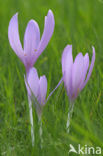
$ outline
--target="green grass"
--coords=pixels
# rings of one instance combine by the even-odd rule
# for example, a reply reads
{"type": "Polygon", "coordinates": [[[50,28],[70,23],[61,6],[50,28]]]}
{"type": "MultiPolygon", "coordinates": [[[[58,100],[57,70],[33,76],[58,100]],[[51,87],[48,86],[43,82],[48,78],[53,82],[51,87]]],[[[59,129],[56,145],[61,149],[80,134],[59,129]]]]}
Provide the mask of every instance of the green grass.
{"type": "MultiPolygon", "coordinates": [[[[69,146],[70,143],[76,147],[79,143],[83,146],[86,144],[93,147],[100,146],[103,150],[103,1],[101,0],[47,0],[5,0],[0,2],[0,155],[3,156],[68,156],[69,146]],[[52,9],[55,19],[55,31],[47,47],[37,61],[35,65],[38,71],[39,76],[45,74],[48,81],[48,94],[52,91],[59,81],[62,76],[61,61],[62,51],[67,44],[73,44],[73,58],[81,51],[84,55],[88,51],[91,60],[92,54],[92,44],[96,50],[96,59],[94,68],[90,79],[86,86],[75,101],[75,105],[69,134],[66,133],[66,123],[69,105],[68,98],[64,86],[61,85],[55,92],[44,108],[42,117],[43,127],[43,149],[40,148],[40,140],[38,132],[38,124],[35,109],[33,113],[34,117],[34,125],[36,133],[36,144],[34,148],[32,148],[30,131],[29,112],[28,105],[26,87],[25,89],[24,78],[25,68],[21,62],[12,50],[8,41],[8,25],[11,17],[17,12],[19,12],[19,25],[21,40],[22,41],[27,22],[31,19],[35,19],[38,23],[42,34],[44,25],[44,17],[47,13],[49,9],[52,9]]],[[[70,156],[74,156],[72,152],[70,156]]]]}

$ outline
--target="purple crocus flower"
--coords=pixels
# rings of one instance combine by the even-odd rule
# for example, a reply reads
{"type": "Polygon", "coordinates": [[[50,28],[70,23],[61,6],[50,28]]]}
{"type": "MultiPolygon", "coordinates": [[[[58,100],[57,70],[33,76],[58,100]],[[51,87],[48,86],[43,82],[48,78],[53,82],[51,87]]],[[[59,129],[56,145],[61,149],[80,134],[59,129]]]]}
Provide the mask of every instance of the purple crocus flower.
{"type": "Polygon", "coordinates": [[[39,125],[40,127],[39,131],[41,142],[41,148],[42,146],[42,141],[43,143],[42,136],[42,123],[41,119],[42,111],[43,107],[49,99],[56,89],[58,88],[62,81],[62,78],[59,82],[56,87],[49,95],[47,99],[46,100],[47,88],[47,80],[45,76],[46,75],[44,75],[39,78],[38,75],[37,70],[33,67],[31,67],[25,78],[25,82],[27,90],[28,96],[29,106],[30,114],[31,128],[32,144],[33,145],[34,145],[34,141],[35,139],[34,135],[33,120],[32,108],[32,104],[34,105],[38,116],[39,125]]]}
{"type": "Polygon", "coordinates": [[[46,47],[53,33],[54,29],[55,21],[54,23],[54,18],[53,14],[51,10],[49,10],[47,16],[45,18],[45,22],[43,35],[42,36],[40,41],[40,32],[39,27],[36,21],[32,20],[29,21],[27,25],[24,37],[24,48],[22,48],[22,47],[19,36],[18,25],[18,13],[17,13],[11,18],[8,29],[8,36],[10,44],[12,48],[16,54],[24,64],[27,72],[28,72],[31,67],[33,67],[34,64],[43,51],[46,47]]]}
{"type": "Polygon", "coordinates": [[[69,96],[71,102],[72,101],[78,96],[78,95],[80,91],[84,88],[88,81],[91,75],[93,68],[95,60],[95,49],[93,46],[93,54],[91,63],[90,68],[89,67],[89,57],[87,52],[84,57],[82,54],[83,53],[79,53],[76,57],[74,62],[73,64],[72,49],[72,45],[67,45],[65,49],[64,50],[62,57],[62,67],[63,79],[65,87],[67,91],[67,95],[69,96]],[[87,75],[87,70],[88,72],[88,73],[87,75]],[[89,69],[89,72],[88,70],[89,69]]]}
{"type": "Polygon", "coordinates": [[[39,78],[38,75],[36,68],[32,67],[29,71],[28,76],[27,74],[27,79],[25,81],[26,86],[28,94],[28,95],[32,100],[33,98],[34,103],[36,107],[36,110],[39,117],[41,114],[41,110],[43,106],[44,106],[46,101],[47,85],[47,80],[45,76],[46,75],[44,75],[39,78]],[[35,99],[34,97],[35,95],[35,99]]]}

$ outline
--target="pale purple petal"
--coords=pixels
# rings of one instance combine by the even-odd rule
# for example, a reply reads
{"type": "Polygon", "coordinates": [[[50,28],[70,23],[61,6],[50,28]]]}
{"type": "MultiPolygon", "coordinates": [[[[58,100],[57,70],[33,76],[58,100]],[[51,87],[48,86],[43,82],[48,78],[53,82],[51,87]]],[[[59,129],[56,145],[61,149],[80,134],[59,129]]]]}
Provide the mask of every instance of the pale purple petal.
{"type": "Polygon", "coordinates": [[[47,80],[45,76],[41,76],[39,82],[39,103],[41,104],[45,104],[46,97],[47,89],[47,80]]]}
{"type": "Polygon", "coordinates": [[[33,67],[33,66],[35,62],[35,56],[37,52],[37,47],[40,41],[40,33],[38,24],[33,20],[31,20],[27,23],[29,24],[27,25],[24,37],[24,45],[25,59],[25,63],[26,69],[33,67]]]}
{"type": "Polygon", "coordinates": [[[83,68],[84,70],[83,65],[83,57],[82,53],[79,53],[76,57],[73,65],[72,72],[72,87],[73,91],[72,89],[73,96],[76,96],[78,94],[78,90],[83,76],[83,68]]]}
{"type": "Polygon", "coordinates": [[[84,66],[83,64],[83,74],[81,82],[79,89],[80,90],[81,90],[85,80],[88,69],[89,65],[89,58],[88,53],[86,53],[83,59],[84,64],[83,62],[84,66]]]}
{"type": "Polygon", "coordinates": [[[67,45],[65,48],[62,55],[62,60],[61,61],[62,61],[62,71],[64,73],[65,70],[67,70],[65,69],[65,64],[67,64],[68,67],[68,64],[67,64],[69,62],[68,59],[70,59],[73,62],[73,58],[72,58],[72,45],[67,45]],[[70,56],[69,56],[70,55],[70,56]],[[71,59],[70,58],[71,58],[71,59]],[[67,61],[66,60],[67,60],[67,61]]]}
{"type": "Polygon", "coordinates": [[[95,58],[95,48],[93,47],[92,46],[93,50],[93,54],[91,63],[89,71],[86,79],[82,87],[83,89],[84,87],[87,83],[90,77],[94,66],[95,58]]]}
{"type": "Polygon", "coordinates": [[[24,50],[25,54],[29,56],[33,54],[37,51],[37,47],[40,41],[40,32],[39,27],[37,23],[38,22],[33,21],[35,20],[30,20],[27,25],[24,37],[24,50]]]}
{"type": "Polygon", "coordinates": [[[73,59],[72,54],[72,45],[67,45],[63,52],[62,59],[62,68],[64,83],[67,90],[69,96],[71,93],[71,88],[72,74],[73,59]]]}
{"type": "Polygon", "coordinates": [[[45,103],[48,101],[51,96],[60,85],[63,81],[63,77],[62,77],[57,85],[51,92],[47,98],[45,103]]]}
{"type": "Polygon", "coordinates": [[[27,85],[26,85],[28,92],[29,95],[31,95],[31,92],[32,90],[32,92],[35,96],[37,98],[38,97],[39,85],[39,79],[37,71],[35,68],[31,68],[29,71],[28,75],[27,76],[27,85]],[[30,92],[30,88],[31,90],[30,92]]]}
{"type": "Polygon", "coordinates": [[[24,60],[23,57],[24,59],[24,54],[21,43],[19,38],[18,25],[18,13],[16,13],[11,19],[9,24],[8,31],[8,37],[10,44],[12,48],[16,54],[21,60],[24,64],[24,60]]]}
{"type": "Polygon", "coordinates": [[[54,30],[54,26],[55,24],[54,20],[54,16],[51,10],[49,10],[47,16],[45,18],[45,22],[43,35],[42,35],[40,43],[38,47],[38,54],[36,55],[36,59],[37,59],[46,47],[49,41],[50,40],[54,30]]]}

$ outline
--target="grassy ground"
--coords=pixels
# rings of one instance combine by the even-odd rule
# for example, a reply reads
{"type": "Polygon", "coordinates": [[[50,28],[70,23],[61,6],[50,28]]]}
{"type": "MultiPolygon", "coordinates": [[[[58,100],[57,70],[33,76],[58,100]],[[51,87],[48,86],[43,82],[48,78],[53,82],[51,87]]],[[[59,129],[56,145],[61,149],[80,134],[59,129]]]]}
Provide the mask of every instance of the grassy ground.
{"type": "MultiPolygon", "coordinates": [[[[68,156],[69,144],[73,144],[76,149],[78,144],[92,146],[94,147],[99,146],[103,149],[103,0],[47,0],[3,0],[5,1],[0,0],[0,155],[3,156],[68,156]],[[24,80],[24,76],[25,70],[23,65],[12,50],[8,41],[8,25],[11,17],[17,12],[19,12],[19,24],[21,41],[23,41],[24,30],[28,21],[32,18],[38,22],[42,34],[44,23],[44,17],[47,13],[49,9],[52,9],[55,17],[55,30],[51,40],[45,50],[36,62],[35,66],[38,70],[39,75],[45,74],[48,80],[48,94],[57,84],[62,76],[61,61],[62,51],[67,44],[73,44],[73,57],[76,56],[78,52],[82,51],[84,55],[88,51],[91,60],[92,54],[92,44],[96,50],[96,60],[92,75],[88,83],[75,102],[74,112],[71,123],[71,129],[69,134],[66,133],[66,123],[69,104],[67,95],[63,85],[60,86],[50,99],[44,108],[42,117],[43,127],[43,149],[40,148],[40,139],[38,133],[38,126],[36,113],[34,109],[34,122],[36,134],[36,144],[33,149],[31,142],[30,129],[29,114],[27,96],[24,80]]],[[[74,156],[72,152],[70,156],[74,156]]]]}

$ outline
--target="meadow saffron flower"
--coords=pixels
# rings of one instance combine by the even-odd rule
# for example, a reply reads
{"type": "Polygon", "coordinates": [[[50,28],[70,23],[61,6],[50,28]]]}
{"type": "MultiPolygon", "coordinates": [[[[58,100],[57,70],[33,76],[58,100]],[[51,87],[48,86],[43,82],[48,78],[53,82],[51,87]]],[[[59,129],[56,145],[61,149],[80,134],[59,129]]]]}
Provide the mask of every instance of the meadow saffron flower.
{"type": "Polygon", "coordinates": [[[39,78],[38,75],[37,71],[36,69],[32,67],[29,71],[26,77],[25,82],[28,94],[29,106],[30,113],[31,127],[32,145],[33,144],[34,146],[34,131],[33,122],[32,107],[32,102],[35,107],[38,117],[39,124],[40,128],[39,131],[41,142],[41,148],[42,146],[42,141],[43,143],[42,134],[42,123],[41,119],[42,109],[46,102],[47,85],[47,80],[45,76],[46,75],[44,75],[39,78]]]}
{"type": "Polygon", "coordinates": [[[65,87],[67,91],[67,95],[68,95],[71,101],[75,100],[75,99],[83,88],[84,88],[88,81],[91,75],[93,68],[95,60],[95,49],[93,46],[93,54],[91,64],[89,69],[89,57],[87,52],[84,57],[82,54],[83,53],[79,53],[76,57],[74,62],[73,64],[72,49],[72,45],[67,45],[65,49],[64,50],[62,57],[62,67],[63,79],[65,87]]]}
{"type": "Polygon", "coordinates": [[[69,133],[70,120],[72,116],[74,104],[74,101],[79,94],[82,89],[84,88],[88,81],[91,75],[93,68],[95,60],[95,49],[93,46],[93,54],[91,64],[89,68],[89,57],[87,52],[84,57],[80,52],[76,57],[74,62],[73,64],[72,49],[72,45],[67,45],[65,49],[64,50],[62,57],[62,67],[63,79],[65,87],[67,91],[67,94],[70,99],[70,104],[69,109],[67,122],[66,126],[67,130],[67,133],[69,133]]]}
{"type": "Polygon", "coordinates": [[[31,67],[33,67],[34,64],[43,51],[46,47],[53,33],[54,29],[55,22],[54,21],[54,16],[51,10],[49,10],[47,16],[46,15],[45,20],[44,31],[40,40],[40,32],[39,27],[36,21],[32,20],[31,20],[28,22],[24,36],[24,48],[22,48],[22,47],[19,36],[18,25],[18,13],[17,13],[11,18],[8,29],[8,36],[10,44],[12,48],[16,54],[21,60],[24,64],[26,68],[27,73],[31,67]]]}
{"type": "Polygon", "coordinates": [[[47,88],[47,80],[45,76],[46,75],[44,75],[39,78],[38,75],[36,68],[32,67],[27,74],[25,78],[25,82],[28,94],[29,107],[30,113],[31,129],[32,143],[34,146],[34,132],[33,121],[32,108],[32,104],[33,104],[36,110],[38,117],[39,124],[40,128],[39,131],[41,142],[41,148],[42,146],[42,141],[43,143],[42,134],[42,123],[41,119],[42,111],[43,107],[47,102],[56,89],[58,88],[61,83],[62,83],[63,79],[61,79],[55,88],[49,95],[47,99],[46,100],[47,88]]]}
{"type": "Polygon", "coordinates": [[[30,96],[32,100],[33,101],[36,108],[36,110],[39,117],[41,114],[41,109],[45,104],[46,100],[47,86],[47,80],[45,76],[46,75],[44,75],[39,78],[38,75],[36,68],[34,68],[34,67],[30,69],[28,75],[27,74],[27,79],[25,81],[26,86],[29,98],[30,96]]]}

